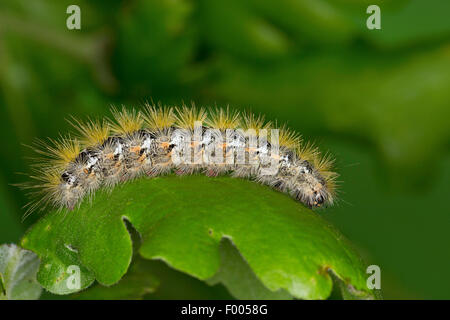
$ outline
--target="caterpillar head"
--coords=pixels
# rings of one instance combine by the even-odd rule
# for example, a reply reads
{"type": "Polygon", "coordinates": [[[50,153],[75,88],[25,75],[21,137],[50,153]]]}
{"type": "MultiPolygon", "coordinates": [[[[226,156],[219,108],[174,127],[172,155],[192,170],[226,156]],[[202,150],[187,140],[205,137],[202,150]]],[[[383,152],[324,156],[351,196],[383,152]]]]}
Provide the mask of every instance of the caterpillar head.
{"type": "Polygon", "coordinates": [[[99,166],[99,158],[98,154],[90,150],[83,150],[75,160],[74,162],[70,163],[67,167],[61,174],[58,188],[60,195],[60,205],[68,208],[73,209],[76,203],[78,203],[85,194],[90,194],[100,186],[100,180],[102,175],[99,166]]]}
{"type": "Polygon", "coordinates": [[[64,171],[61,175],[61,181],[58,187],[59,195],[59,204],[61,207],[65,207],[71,210],[75,207],[76,203],[81,199],[84,194],[84,190],[81,185],[78,177],[72,172],[68,171],[64,171]]]}
{"type": "Polygon", "coordinates": [[[299,173],[296,178],[296,184],[298,192],[296,197],[305,204],[309,207],[319,207],[325,204],[331,203],[332,199],[331,195],[327,187],[326,180],[322,177],[318,171],[311,167],[309,163],[305,161],[302,165],[299,166],[299,173]]]}

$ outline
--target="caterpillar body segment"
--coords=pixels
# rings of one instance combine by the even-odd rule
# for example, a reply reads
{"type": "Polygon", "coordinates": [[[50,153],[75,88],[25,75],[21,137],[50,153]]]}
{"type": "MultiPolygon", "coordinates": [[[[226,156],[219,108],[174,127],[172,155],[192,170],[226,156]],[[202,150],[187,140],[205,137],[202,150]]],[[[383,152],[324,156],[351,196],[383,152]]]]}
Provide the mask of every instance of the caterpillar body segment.
{"type": "Polygon", "coordinates": [[[276,125],[265,121],[263,116],[250,113],[239,114],[228,109],[215,109],[208,114],[206,109],[186,106],[175,108],[146,105],[143,111],[132,109],[112,109],[114,120],[89,120],[84,123],[75,119],[71,122],[78,133],[77,138],[62,137],[58,140],[51,140],[46,144],[41,141],[36,145],[36,150],[41,157],[34,166],[33,182],[22,185],[35,199],[28,205],[27,214],[49,205],[59,208],[73,209],[86,197],[92,197],[100,187],[111,188],[120,183],[143,176],[153,177],[173,172],[180,174],[204,173],[210,176],[229,174],[235,177],[250,179],[277,189],[310,207],[333,204],[337,174],[331,170],[333,162],[328,154],[324,158],[311,144],[302,142],[300,135],[284,126],[277,130],[276,125]]]}

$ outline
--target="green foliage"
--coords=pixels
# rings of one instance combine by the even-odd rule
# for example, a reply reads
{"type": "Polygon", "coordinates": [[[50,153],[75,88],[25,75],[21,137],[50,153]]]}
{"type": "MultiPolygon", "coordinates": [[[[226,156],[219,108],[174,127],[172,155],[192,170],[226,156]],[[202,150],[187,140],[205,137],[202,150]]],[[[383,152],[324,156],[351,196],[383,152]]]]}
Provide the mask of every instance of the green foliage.
{"type": "Polygon", "coordinates": [[[42,290],[41,286],[36,282],[36,275],[39,265],[39,259],[34,253],[23,249],[13,244],[9,245],[5,244],[0,246],[0,300],[30,300],[39,298],[42,290]]]}
{"type": "MultiPolygon", "coordinates": [[[[27,201],[23,193],[9,185],[27,180],[16,172],[29,172],[27,157],[32,153],[20,144],[31,144],[34,138],[55,137],[71,128],[63,119],[71,115],[83,117],[107,115],[110,104],[136,105],[148,99],[175,104],[192,100],[198,104],[223,105],[265,113],[268,119],[284,121],[307,137],[316,140],[323,150],[329,149],[337,158],[342,181],[339,205],[326,211],[325,218],[331,221],[365,252],[368,260],[382,268],[384,295],[388,298],[449,298],[449,292],[441,282],[449,282],[450,255],[441,254],[450,241],[447,196],[450,192],[449,175],[449,75],[450,2],[446,0],[241,0],[192,1],[174,0],[57,0],[1,0],[0,5],[0,122],[0,136],[4,137],[0,154],[0,242],[15,242],[26,227],[31,225],[37,217],[29,217],[21,227],[22,207],[27,201]],[[70,31],[65,28],[66,9],[69,4],[78,4],[82,11],[82,31],[70,31]],[[369,31],[366,27],[366,9],[372,3],[381,7],[382,30],[369,31]],[[416,261],[406,268],[405,261],[416,261]]],[[[167,288],[167,298],[179,292],[167,288]]]]}
{"type": "Polygon", "coordinates": [[[235,297],[239,299],[266,299],[270,300],[281,299],[290,299],[293,297],[284,290],[279,290],[276,292],[271,291],[265,287],[255,275],[251,268],[250,268],[237,249],[229,239],[223,238],[220,244],[220,252],[221,264],[217,273],[211,278],[206,281],[210,284],[215,284],[220,283],[224,284],[233,295],[235,297]]]}
{"type": "Polygon", "coordinates": [[[53,212],[46,215],[28,231],[21,242],[24,247],[36,252],[43,262],[38,274],[38,281],[52,293],[63,294],[78,291],[68,289],[65,283],[68,277],[66,271],[69,265],[79,265],[81,270],[81,288],[86,288],[96,279],[100,284],[109,286],[118,282],[128,270],[132,256],[132,242],[124,221],[128,221],[141,235],[140,255],[147,259],[161,259],[174,268],[202,280],[214,278],[211,282],[223,282],[235,296],[250,298],[286,297],[286,293],[275,293],[270,291],[284,290],[296,298],[313,299],[326,299],[332,290],[332,280],[328,272],[332,272],[367,298],[372,294],[366,290],[364,265],[346,240],[333,228],[315,213],[285,195],[252,182],[228,177],[210,178],[202,176],[177,177],[169,176],[152,179],[140,179],[118,187],[113,192],[99,191],[92,203],[86,200],[79,209],[69,212],[53,212]],[[230,244],[220,245],[224,238],[229,239],[237,248],[245,261],[239,261],[239,255],[230,244]],[[236,281],[249,274],[248,282],[236,281]],[[239,273],[234,279],[229,275],[235,272],[239,273]],[[258,279],[266,288],[256,283],[258,279]]]}
{"type": "Polygon", "coordinates": [[[146,295],[154,292],[159,285],[159,281],[152,273],[152,268],[147,265],[144,260],[138,260],[133,262],[125,276],[115,285],[107,287],[97,284],[87,290],[81,292],[70,297],[71,299],[86,300],[126,300],[133,299],[131,300],[141,299],[146,295]]]}
{"type": "Polygon", "coordinates": [[[0,178],[0,208],[2,208],[1,212],[0,233],[0,243],[3,243],[13,241],[17,241],[20,239],[22,232],[22,227],[19,221],[15,217],[14,207],[13,206],[10,197],[10,195],[3,186],[4,182],[0,178]]]}

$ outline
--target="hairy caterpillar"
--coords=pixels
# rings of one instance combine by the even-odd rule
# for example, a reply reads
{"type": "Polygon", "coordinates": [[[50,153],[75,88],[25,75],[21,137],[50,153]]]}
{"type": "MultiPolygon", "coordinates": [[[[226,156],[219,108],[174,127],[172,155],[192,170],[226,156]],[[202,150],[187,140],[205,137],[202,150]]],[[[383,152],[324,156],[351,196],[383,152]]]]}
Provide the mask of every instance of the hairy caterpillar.
{"type": "Polygon", "coordinates": [[[71,209],[80,204],[83,198],[92,196],[97,189],[103,186],[109,188],[119,183],[145,175],[154,176],[174,171],[178,174],[189,174],[201,171],[211,176],[228,173],[236,177],[248,178],[275,188],[290,195],[310,208],[333,203],[337,173],[331,171],[332,161],[329,156],[322,157],[313,145],[301,142],[301,136],[285,126],[273,131],[271,122],[266,122],[264,116],[247,113],[231,112],[229,108],[210,111],[193,106],[171,107],[154,106],[146,104],[142,111],[112,108],[113,119],[79,121],[73,118],[71,122],[77,132],[76,137],[64,136],[46,141],[39,140],[33,147],[40,156],[33,166],[32,182],[20,185],[35,199],[27,205],[26,215],[41,207],[51,206],[71,209]],[[268,174],[268,168],[275,169],[268,174]]]}

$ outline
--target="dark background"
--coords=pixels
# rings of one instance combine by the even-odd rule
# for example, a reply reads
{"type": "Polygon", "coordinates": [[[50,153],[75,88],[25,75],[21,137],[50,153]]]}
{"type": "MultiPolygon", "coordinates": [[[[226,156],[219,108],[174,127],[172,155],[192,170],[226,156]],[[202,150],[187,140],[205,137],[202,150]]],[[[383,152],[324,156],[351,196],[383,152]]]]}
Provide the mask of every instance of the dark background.
{"type": "Polygon", "coordinates": [[[36,216],[20,223],[26,198],[22,191],[10,185],[27,179],[18,172],[29,173],[31,150],[21,144],[31,144],[35,137],[54,137],[71,129],[66,120],[71,114],[82,118],[108,115],[110,105],[140,106],[147,100],[177,105],[194,101],[199,105],[225,106],[265,113],[269,119],[283,121],[336,156],[342,183],[340,201],[322,214],[336,225],[359,249],[367,261],[381,267],[384,298],[450,298],[450,212],[448,202],[450,191],[449,119],[450,113],[450,0],[334,0],[169,0],[99,1],[1,0],[0,7],[0,133],[2,138],[0,162],[0,243],[17,241],[36,216]],[[66,8],[70,3],[81,6],[81,30],[68,31],[66,27],[66,8]],[[366,26],[368,4],[378,4],[381,8],[382,29],[369,31],[366,26]]]}

